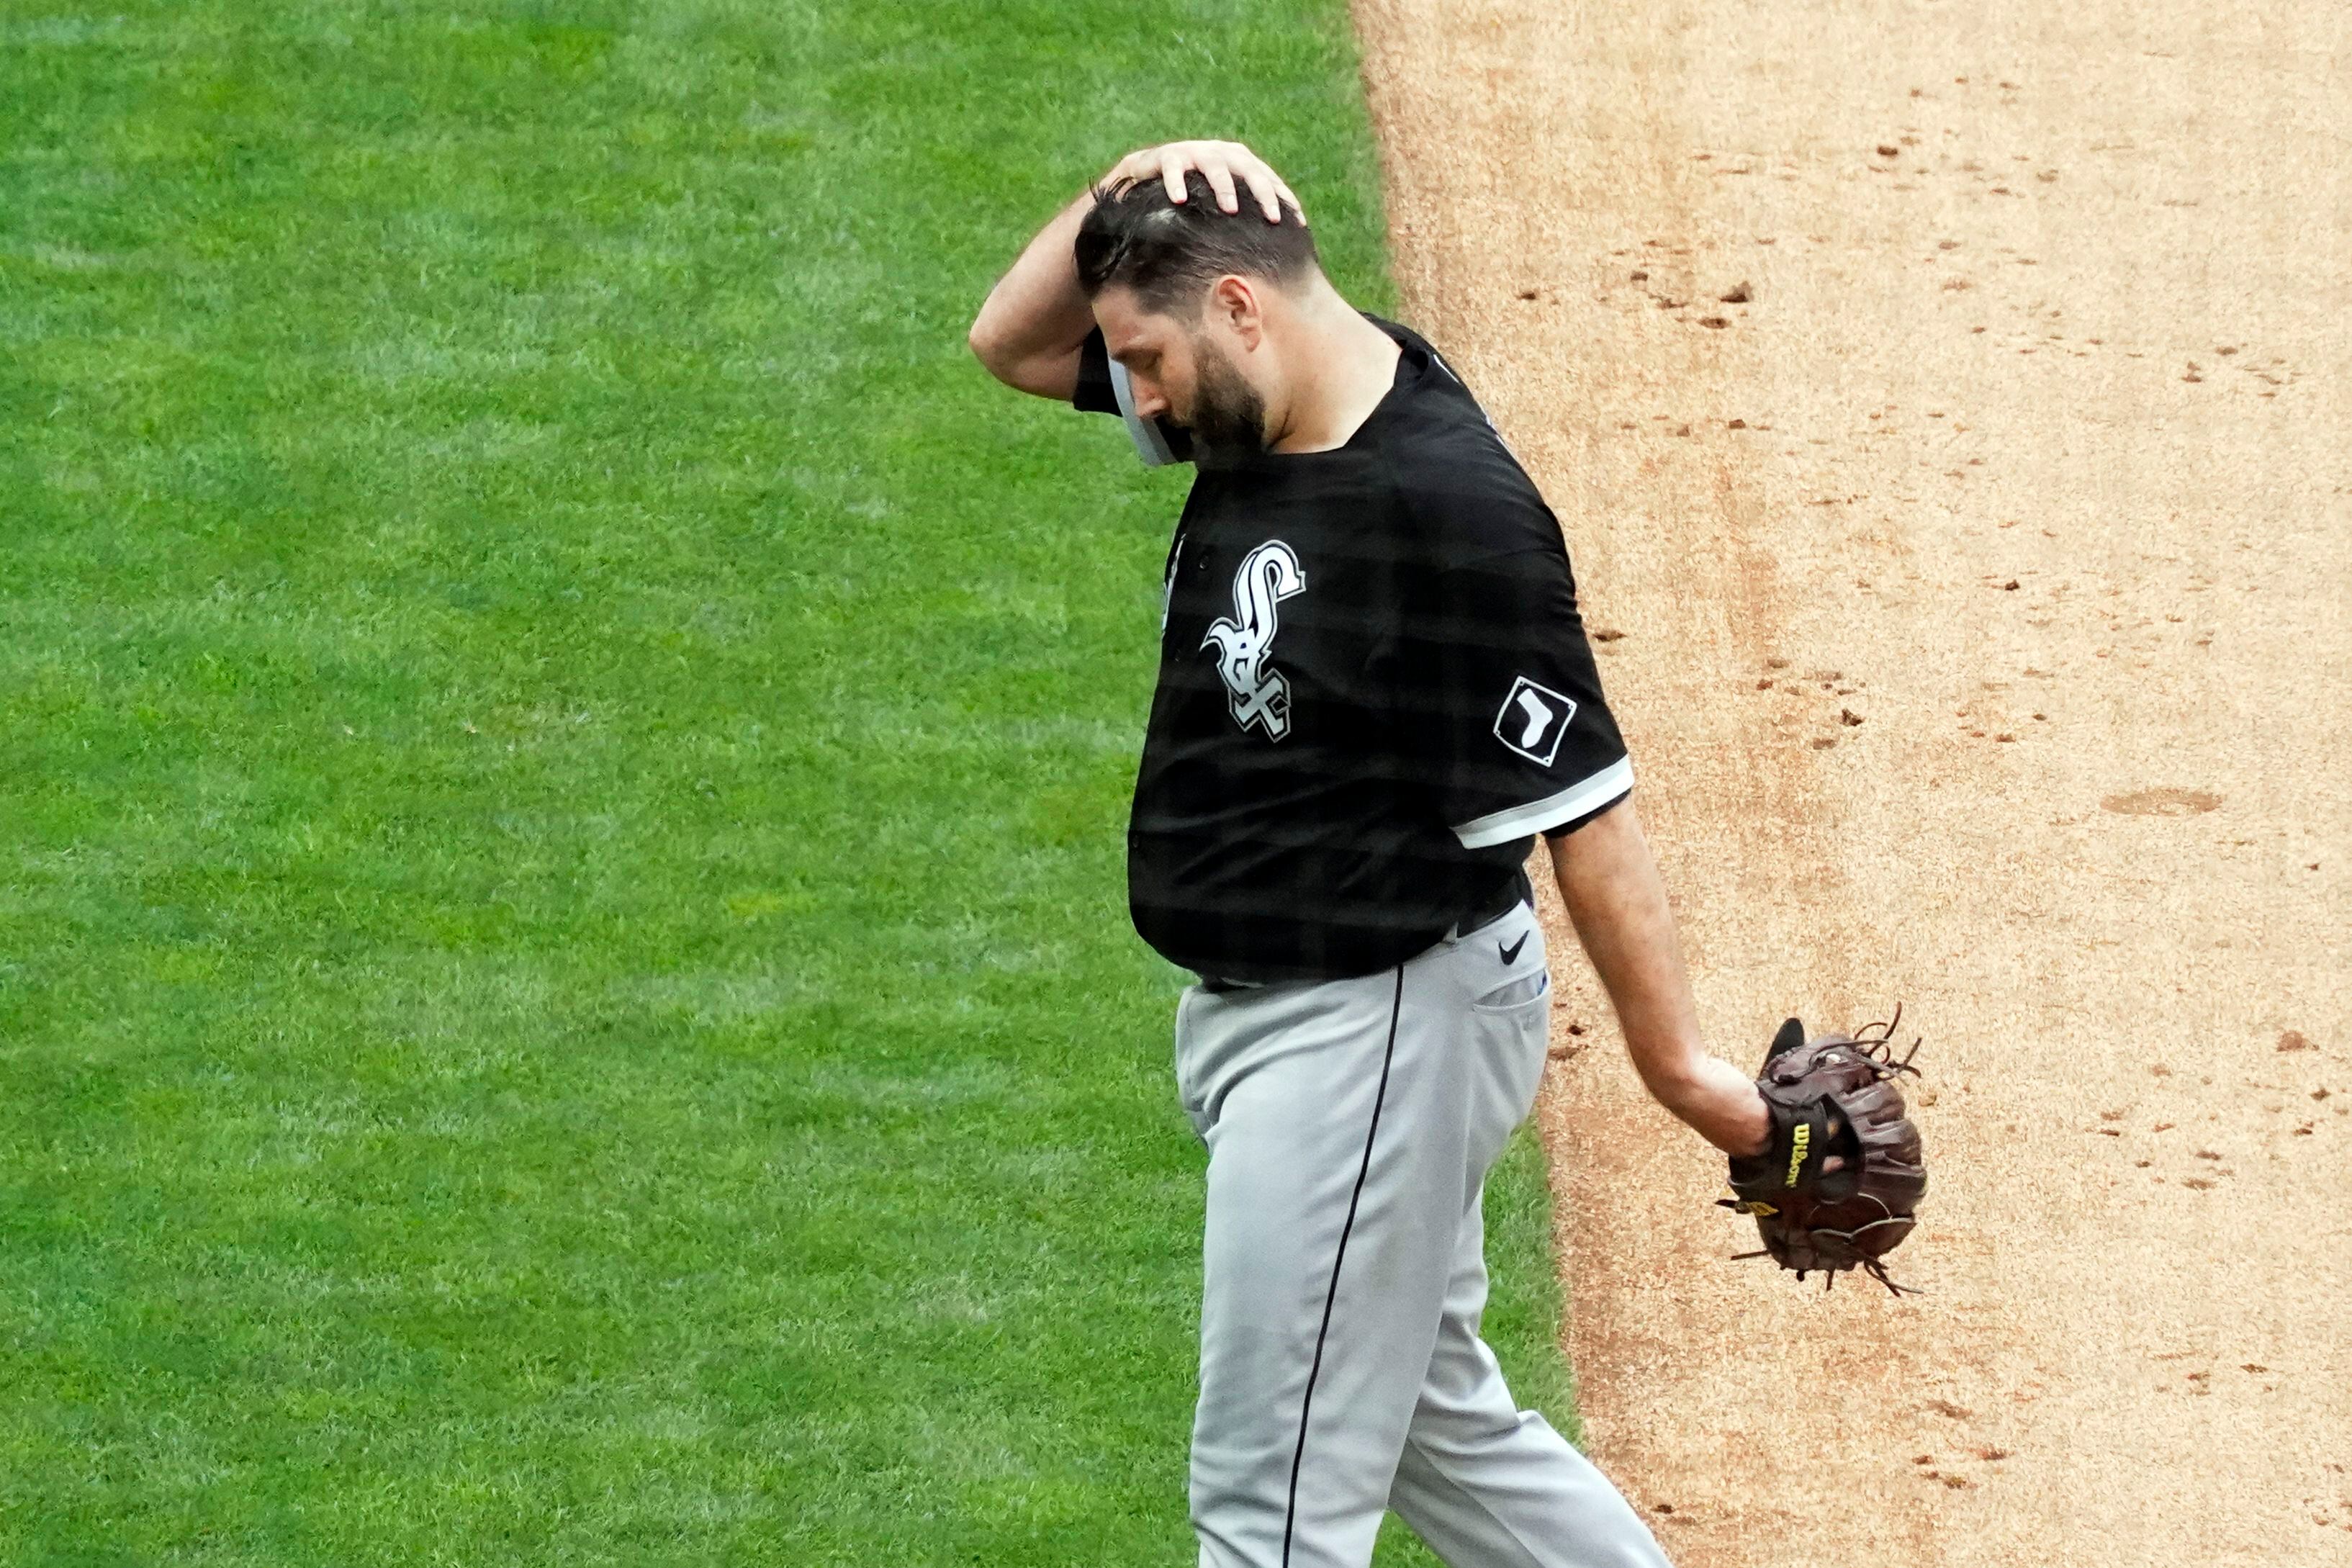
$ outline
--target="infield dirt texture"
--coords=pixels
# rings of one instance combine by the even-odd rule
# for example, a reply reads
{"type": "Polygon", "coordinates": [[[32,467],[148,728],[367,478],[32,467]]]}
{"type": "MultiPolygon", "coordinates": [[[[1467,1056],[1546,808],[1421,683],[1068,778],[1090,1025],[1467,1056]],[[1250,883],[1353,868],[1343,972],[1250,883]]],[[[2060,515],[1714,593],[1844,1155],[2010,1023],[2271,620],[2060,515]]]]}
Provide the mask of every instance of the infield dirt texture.
{"type": "Polygon", "coordinates": [[[2347,297],[2352,297],[2351,13],[2317,0],[2253,5],[1465,5],[1358,4],[1403,312],[1458,362],[1561,512],[1717,1047],[1748,1054],[1789,1009],[1816,1026],[1861,1024],[1902,997],[1926,1045],[1929,1200],[1893,1272],[1933,1293],[1902,1302],[1852,1279],[1827,1297],[1739,1251],[1753,1229],[1711,1207],[1720,1168],[1642,1098],[1581,966],[1569,961],[1547,1105],[1582,1408],[1594,1447],[1684,1564],[2313,1563],[2352,1562],[2351,1119],[2352,827],[2344,763],[2352,731],[2347,297]]]}

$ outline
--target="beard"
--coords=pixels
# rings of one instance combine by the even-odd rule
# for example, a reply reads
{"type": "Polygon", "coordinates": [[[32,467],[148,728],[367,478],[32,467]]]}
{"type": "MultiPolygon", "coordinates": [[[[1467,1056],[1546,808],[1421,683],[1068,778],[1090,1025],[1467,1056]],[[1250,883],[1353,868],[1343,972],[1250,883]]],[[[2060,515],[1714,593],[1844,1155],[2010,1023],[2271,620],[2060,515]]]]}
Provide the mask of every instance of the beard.
{"type": "Polygon", "coordinates": [[[1232,467],[1263,454],[1266,449],[1264,399],[1217,346],[1204,336],[1194,340],[1197,377],[1193,408],[1187,425],[1194,442],[1196,468],[1232,467]]]}

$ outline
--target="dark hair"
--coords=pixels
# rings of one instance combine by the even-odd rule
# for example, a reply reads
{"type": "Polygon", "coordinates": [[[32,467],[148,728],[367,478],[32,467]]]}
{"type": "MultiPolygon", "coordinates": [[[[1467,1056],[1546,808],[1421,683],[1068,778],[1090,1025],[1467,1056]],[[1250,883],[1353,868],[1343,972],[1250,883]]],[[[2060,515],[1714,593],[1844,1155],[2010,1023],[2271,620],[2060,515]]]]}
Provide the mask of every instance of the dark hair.
{"type": "Polygon", "coordinates": [[[1251,276],[1286,284],[1294,282],[1319,266],[1314,241],[1297,208],[1283,201],[1279,224],[1266,221],[1254,195],[1242,186],[1237,214],[1223,214],[1205,176],[1194,170],[1185,175],[1187,200],[1181,205],[1171,202],[1158,176],[1096,188],[1096,204],[1083,220],[1073,246],[1078,282],[1089,299],[1114,284],[1132,288],[1147,310],[1163,314],[1225,275],[1251,276]]]}

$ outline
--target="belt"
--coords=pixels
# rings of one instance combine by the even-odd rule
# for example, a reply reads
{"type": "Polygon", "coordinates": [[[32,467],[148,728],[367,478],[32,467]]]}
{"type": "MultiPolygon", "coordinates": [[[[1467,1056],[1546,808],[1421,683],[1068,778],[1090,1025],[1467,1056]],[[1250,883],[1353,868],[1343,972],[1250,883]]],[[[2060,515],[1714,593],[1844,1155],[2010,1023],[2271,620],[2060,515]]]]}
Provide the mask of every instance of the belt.
{"type": "MultiPolygon", "coordinates": [[[[1502,918],[1524,903],[1533,901],[1533,887],[1524,868],[1517,873],[1498,893],[1457,921],[1446,935],[1456,939],[1502,918]]],[[[1214,995],[1237,990],[1258,988],[1266,983],[1202,974],[1201,988],[1214,995]]]]}
{"type": "Polygon", "coordinates": [[[1521,868],[1499,893],[1457,922],[1449,934],[1458,938],[1504,917],[1523,903],[1533,901],[1533,888],[1526,871],[1521,868]]]}

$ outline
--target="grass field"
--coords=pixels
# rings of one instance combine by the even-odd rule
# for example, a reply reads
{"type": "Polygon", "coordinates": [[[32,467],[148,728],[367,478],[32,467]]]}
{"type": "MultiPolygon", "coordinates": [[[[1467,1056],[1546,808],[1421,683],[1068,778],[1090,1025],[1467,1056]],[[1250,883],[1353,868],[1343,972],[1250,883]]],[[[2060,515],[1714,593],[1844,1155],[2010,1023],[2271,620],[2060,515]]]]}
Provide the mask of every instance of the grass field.
{"type": "MultiPolygon", "coordinates": [[[[1179,980],[1126,927],[1120,830],[1150,672],[1159,558],[1185,478],[1139,470],[1117,429],[994,388],[962,351],[970,311],[1030,228],[1126,148],[1181,132],[1248,138],[1305,194],[1341,286],[1384,304],[1376,177],[1339,4],[1034,5],[110,3],[99,14],[11,0],[0,30],[0,1555],[11,1563],[1182,1563],[1184,1508],[1201,1159],[1172,1101],[1167,1026],[1179,980]]],[[[1564,1414],[1540,1161],[1523,1141],[1496,1196],[1497,1336],[1524,1396],[1564,1414]]],[[[1383,1562],[1427,1562],[1395,1531],[1383,1562]]]]}

